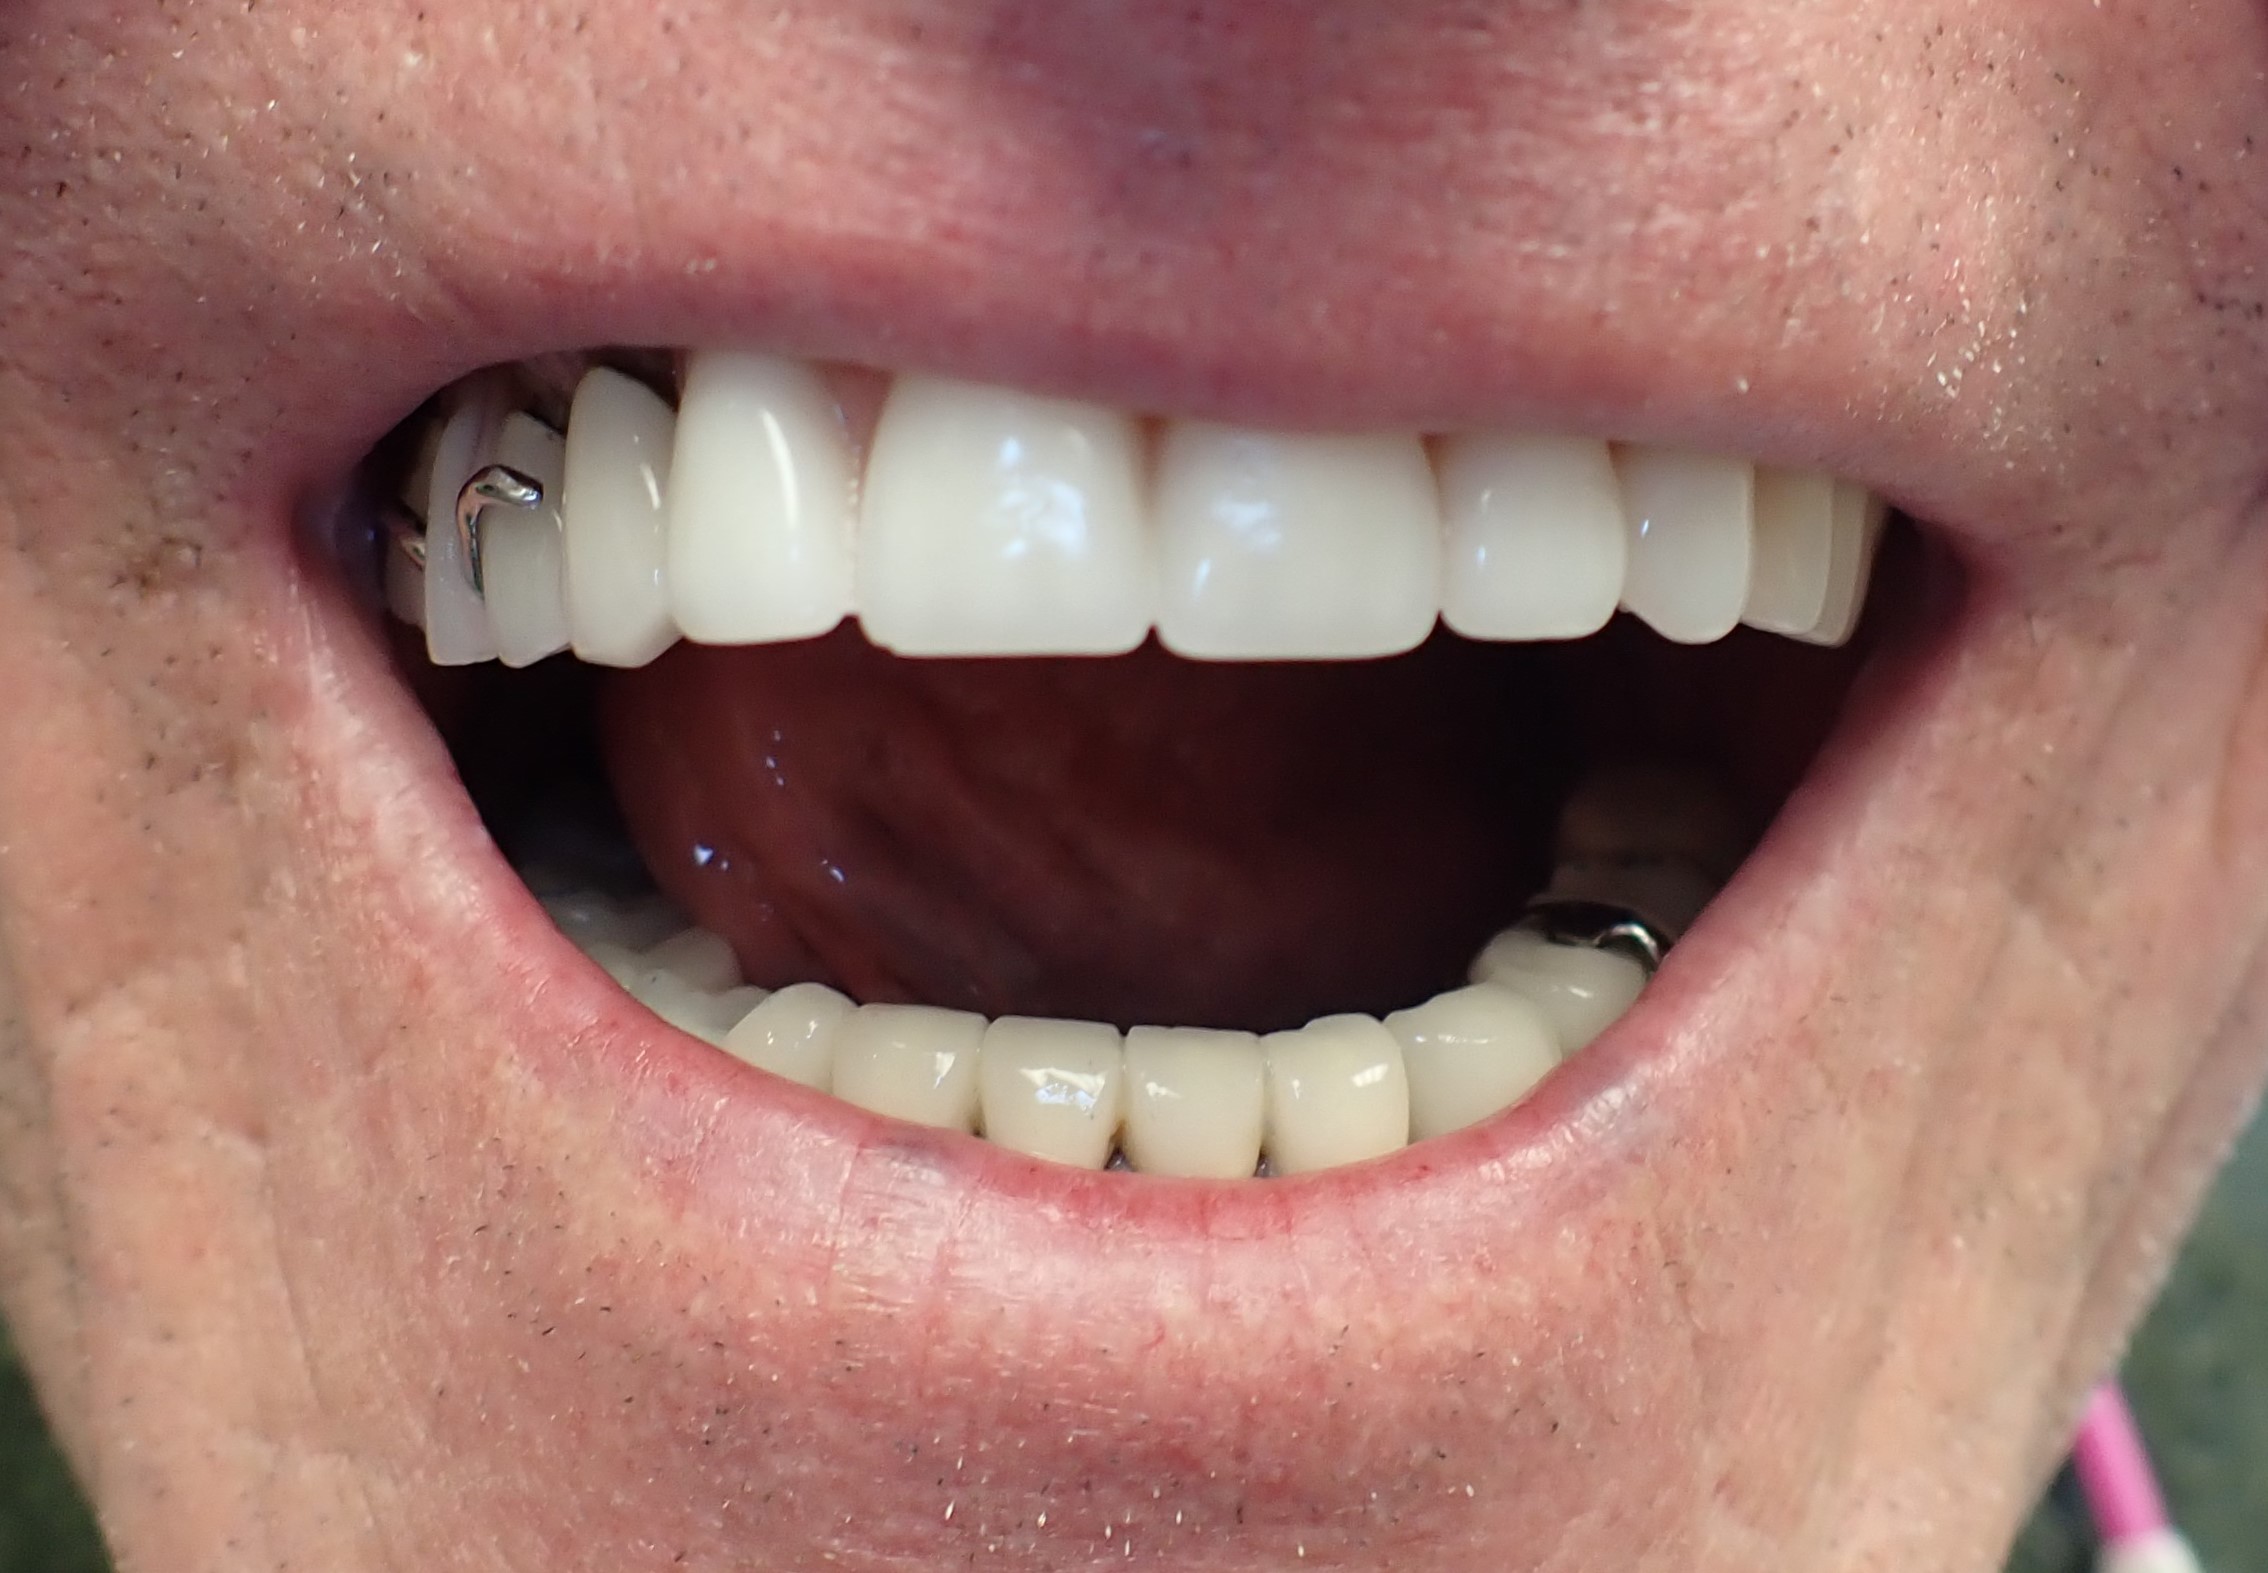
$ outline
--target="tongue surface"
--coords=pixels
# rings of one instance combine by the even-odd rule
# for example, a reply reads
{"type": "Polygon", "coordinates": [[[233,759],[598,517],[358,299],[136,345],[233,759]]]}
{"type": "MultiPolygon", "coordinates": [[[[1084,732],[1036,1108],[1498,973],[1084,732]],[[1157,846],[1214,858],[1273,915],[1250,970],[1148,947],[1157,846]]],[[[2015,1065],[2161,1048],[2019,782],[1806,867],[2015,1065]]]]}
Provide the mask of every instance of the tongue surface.
{"type": "Polygon", "coordinates": [[[1518,649],[1439,641],[1398,660],[1322,667],[1183,663],[1152,646],[1119,660],[909,661],[882,654],[847,630],[809,643],[727,650],[682,645],[654,665],[608,678],[599,711],[608,768],[638,847],[661,886],[735,946],[751,982],[774,987],[810,978],[864,1001],[914,1001],[1002,1014],[1271,1029],[1335,1011],[1400,1009],[1458,981],[1473,954],[1543,879],[1552,807],[1567,775],[1540,665],[1518,649]]]}

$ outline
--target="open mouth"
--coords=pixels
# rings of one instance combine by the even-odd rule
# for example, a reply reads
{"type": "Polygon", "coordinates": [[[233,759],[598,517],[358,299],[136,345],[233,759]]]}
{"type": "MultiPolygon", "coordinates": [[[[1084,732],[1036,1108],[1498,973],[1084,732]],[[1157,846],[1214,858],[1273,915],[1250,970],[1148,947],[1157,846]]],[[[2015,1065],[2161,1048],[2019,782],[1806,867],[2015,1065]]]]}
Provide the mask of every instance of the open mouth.
{"type": "Polygon", "coordinates": [[[616,987],[701,1052],[766,1073],[734,1084],[752,1098],[789,1082],[900,1126],[943,1130],[1057,1166],[1231,1182],[1363,1164],[1518,1110],[1621,1020],[1772,822],[1842,710],[1886,509],[1855,483],[1730,456],[1557,433],[1275,432],[736,350],[562,354],[480,372],[439,393],[375,450],[360,474],[357,562],[496,842],[557,929],[616,987]]]}

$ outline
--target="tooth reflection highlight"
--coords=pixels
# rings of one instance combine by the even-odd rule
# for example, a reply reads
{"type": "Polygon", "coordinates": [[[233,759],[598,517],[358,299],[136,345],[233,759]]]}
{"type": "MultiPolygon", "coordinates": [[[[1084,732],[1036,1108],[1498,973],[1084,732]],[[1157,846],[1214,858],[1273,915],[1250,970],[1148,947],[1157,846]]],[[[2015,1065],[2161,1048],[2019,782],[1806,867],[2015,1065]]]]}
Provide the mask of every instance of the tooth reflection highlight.
{"type": "Polygon", "coordinates": [[[863,494],[858,559],[858,597],[862,627],[875,644],[908,655],[1111,654],[1133,650],[1150,632],[1155,600],[1153,560],[1144,521],[1137,433],[1132,420],[1101,407],[934,378],[905,376],[890,391],[873,441],[863,494]]]}

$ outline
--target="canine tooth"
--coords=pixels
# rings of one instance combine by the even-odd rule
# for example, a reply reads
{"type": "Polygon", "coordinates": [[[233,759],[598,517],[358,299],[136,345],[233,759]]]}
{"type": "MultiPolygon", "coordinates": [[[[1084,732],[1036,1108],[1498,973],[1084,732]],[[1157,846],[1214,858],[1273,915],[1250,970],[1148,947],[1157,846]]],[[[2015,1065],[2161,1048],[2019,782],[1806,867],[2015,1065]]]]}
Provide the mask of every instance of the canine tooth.
{"type": "Polygon", "coordinates": [[[1023,1153],[1062,1164],[1098,1170],[1108,1161],[1123,1111],[1125,1080],[1120,1034],[1107,1024],[1006,1016],[991,1023],[981,1041],[979,1081],[982,1131],[987,1140],[1023,1153]]]}
{"type": "Polygon", "coordinates": [[[1450,438],[1441,447],[1439,469],[1446,529],[1443,620],[1459,633],[1478,640],[1579,639],[1605,626],[1622,598],[1628,546],[1619,486],[1607,444],[1597,439],[1540,435],[1478,435],[1450,438]]]}
{"type": "Polygon", "coordinates": [[[1864,608],[1875,556],[1887,514],[1886,503],[1879,497],[1850,482],[1836,482],[1834,540],[1827,595],[1818,623],[1794,636],[1815,644],[1838,646],[1848,641],[1864,608]]]}
{"type": "Polygon", "coordinates": [[[632,668],[650,662],[677,638],[667,590],[665,510],[675,419],[668,405],[644,385],[608,367],[595,367],[585,375],[575,394],[568,429],[563,503],[566,606],[574,650],[583,661],[632,668]]]}
{"type": "Polygon", "coordinates": [[[1404,1147],[1409,1134],[1409,1089],[1401,1045],[1376,1018],[1360,1015],[1336,1015],[1316,1020],[1299,1029],[1269,1034],[1261,1040],[1266,1076],[1265,1152],[1277,1173],[1291,1174],[1357,1162],[1404,1147]]]}
{"type": "Polygon", "coordinates": [[[862,497],[857,576],[859,620],[874,643],[908,655],[1106,654],[1130,651],[1146,638],[1154,612],[1154,561],[1143,525],[1138,436],[1129,418],[1102,407],[935,378],[902,375],[887,396],[870,451],[862,497]]]}
{"type": "Polygon", "coordinates": [[[1629,445],[1614,450],[1629,530],[1629,555],[1622,604],[1666,638],[1683,643],[1708,643],[1725,636],[1738,624],[1747,597],[1753,551],[1753,466],[1746,460],[1650,445],[1629,445]]]}
{"type": "Polygon", "coordinates": [[[1535,1001],[1499,984],[1477,984],[1443,993],[1425,1004],[1388,1015],[1383,1023],[1402,1046],[1409,1087],[1409,1139],[1414,1142],[1462,1129],[1517,1103],[1560,1062],[1557,1034],[1535,1001]]]}
{"type": "Polygon", "coordinates": [[[687,638],[710,644],[742,644],[810,638],[834,628],[852,610],[851,457],[841,412],[813,367],[780,357],[732,351],[696,351],[689,359],[678,413],[667,503],[667,581],[674,622],[687,638]]]}
{"type": "Polygon", "coordinates": [[[1500,985],[1533,1000],[1553,1029],[1564,1057],[1582,1050],[1626,1011],[1643,990],[1647,974],[1637,961],[1610,951],[1552,943],[1527,930],[1511,929],[1497,935],[1476,959],[1470,974],[1475,983],[1500,985]]]}
{"type": "Polygon", "coordinates": [[[798,983],[776,991],[759,1001],[729,1030],[721,1047],[745,1062],[824,1093],[834,1088],[834,1049],[842,1027],[858,1008],[841,993],[818,983],[798,983]]]}
{"type": "Polygon", "coordinates": [[[1130,1166],[1143,1173],[1199,1178],[1230,1179],[1252,1177],[1260,1157],[1264,1131],[1265,1075],[1261,1039],[1249,1032],[1139,1026],[1130,1031],[1125,1042],[1126,1104],[1122,1145],[1130,1166]]]}
{"type": "Polygon", "coordinates": [[[503,665],[522,668],[568,647],[569,639],[564,586],[564,551],[560,506],[564,480],[566,442],[562,436],[523,412],[506,418],[497,439],[494,460],[538,481],[544,491],[543,501],[532,509],[491,508],[482,516],[481,533],[485,598],[492,637],[503,665]]]}
{"type": "Polygon", "coordinates": [[[986,1022],[981,1015],[929,1006],[871,1004],[858,1007],[842,1025],[836,1042],[832,1090],[835,1095],[873,1113],[942,1128],[973,1133],[979,1114],[978,1061],[986,1022]]]}
{"type": "Polygon", "coordinates": [[[500,381],[483,375],[457,388],[434,451],[427,496],[424,501],[425,534],[424,619],[429,659],[436,665],[463,665],[494,660],[497,652],[480,594],[474,590],[455,524],[457,497],[464,484],[489,462],[494,439],[508,411],[500,381]]]}
{"type": "Polygon", "coordinates": [[[1441,573],[1441,520],[1437,485],[1422,446],[1415,436],[1338,436],[1259,432],[1185,420],[1168,426],[1161,454],[1156,508],[1162,569],[1159,633],[1166,646],[1185,656],[1215,659],[1344,659],[1395,653],[1420,644],[1437,620],[1441,573]]]}
{"type": "Polygon", "coordinates": [[[689,927],[650,947],[643,954],[648,966],[670,973],[692,987],[716,993],[739,986],[743,980],[738,961],[729,943],[722,936],[699,927],[689,927]]]}
{"type": "Polygon", "coordinates": [[[1761,465],[1756,467],[1754,503],[1755,552],[1742,620],[1748,626],[1785,635],[1806,633],[1819,624],[1828,598],[1833,548],[1836,480],[1823,472],[1790,470],[1761,465]]]}

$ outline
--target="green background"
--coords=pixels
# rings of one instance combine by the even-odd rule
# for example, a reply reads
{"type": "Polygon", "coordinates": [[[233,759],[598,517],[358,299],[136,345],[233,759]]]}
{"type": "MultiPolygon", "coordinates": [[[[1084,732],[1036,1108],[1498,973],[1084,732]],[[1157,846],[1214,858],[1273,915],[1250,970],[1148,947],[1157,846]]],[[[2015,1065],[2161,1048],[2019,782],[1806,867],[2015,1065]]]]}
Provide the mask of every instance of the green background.
{"type": "MultiPolygon", "coordinates": [[[[2160,1303],[2138,1338],[2127,1372],[2133,1400],[2157,1457],[2178,1517],[2199,1547],[2210,1573],[2244,1573],[2268,1567],[2268,1120],[2257,1124],[2226,1172],[2160,1303]]],[[[97,1573],[107,1567],[91,1518],[50,1446],[21,1373],[0,1335],[0,1573],[97,1573]]],[[[2085,1573],[2091,1553],[2083,1519],[2062,1492],[2043,1504],[2015,1551],[2010,1573],[2085,1573]]]]}

